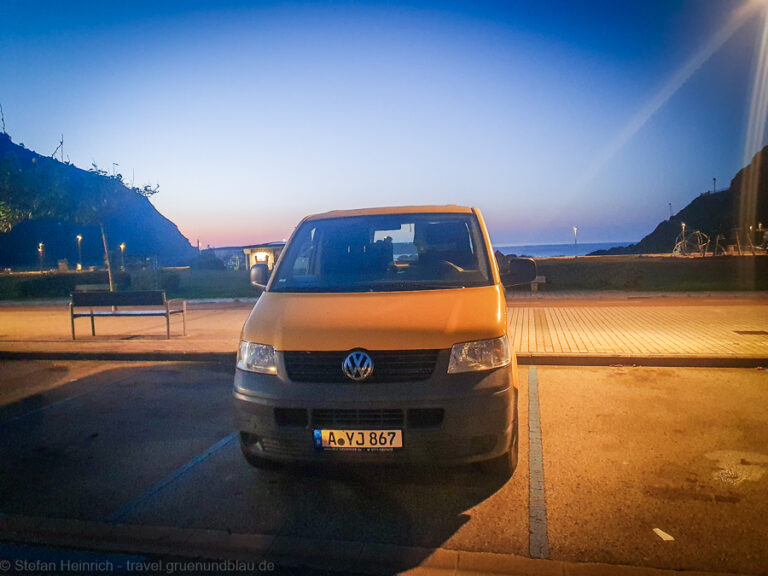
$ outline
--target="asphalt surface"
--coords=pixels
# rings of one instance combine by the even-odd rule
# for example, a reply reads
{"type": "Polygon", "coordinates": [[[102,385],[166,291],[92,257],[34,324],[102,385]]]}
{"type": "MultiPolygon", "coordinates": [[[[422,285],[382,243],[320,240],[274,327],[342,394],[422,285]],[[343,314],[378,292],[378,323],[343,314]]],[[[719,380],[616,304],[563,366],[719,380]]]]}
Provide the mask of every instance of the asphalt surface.
{"type": "MultiPolygon", "coordinates": [[[[347,467],[260,471],[250,468],[241,456],[231,423],[231,371],[225,367],[189,363],[103,363],[3,361],[0,365],[0,504],[1,514],[265,534],[469,551],[531,555],[528,368],[521,370],[520,410],[521,426],[520,464],[513,478],[503,485],[482,475],[476,467],[425,469],[347,467]]],[[[643,368],[639,367],[571,368],[539,367],[535,369],[539,400],[547,557],[559,560],[754,574],[768,574],[768,422],[763,415],[768,404],[768,376],[764,370],[643,368]],[[654,528],[675,538],[664,542],[654,528]]],[[[418,556],[408,560],[417,567],[418,556]]]]}
{"type": "Polygon", "coordinates": [[[550,367],[539,369],[539,379],[546,478],[550,554],[555,557],[575,560],[747,573],[768,571],[768,424],[764,415],[768,400],[768,374],[762,370],[590,368],[575,370],[550,367]],[[665,543],[652,531],[655,527],[676,538],[665,543]]]}
{"type": "Polygon", "coordinates": [[[126,554],[67,549],[47,546],[6,543],[0,542],[0,573],[45,574],[49,576],[77,574],[83,576],[106,574],[182,574],[186,576],[213,576],[267,574],[271,576],[333,576],[339,572],[309,569],[304,567],[277,566],[268,560],[246,560],[240,561],[226,560],[196,559],[148,554],[126,554]]]}

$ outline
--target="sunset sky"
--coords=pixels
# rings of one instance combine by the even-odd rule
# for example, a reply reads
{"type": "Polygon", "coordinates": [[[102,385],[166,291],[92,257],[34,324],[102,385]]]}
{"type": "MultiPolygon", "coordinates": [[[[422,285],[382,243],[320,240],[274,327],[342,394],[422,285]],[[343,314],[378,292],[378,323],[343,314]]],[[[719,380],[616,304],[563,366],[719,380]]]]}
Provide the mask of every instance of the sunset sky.
{"type": "Polygon", "coordinates": [[[0,99],[10,137],[41,154],[51,155],[63,133],[65,157],[78,166],[115,170],[138,186],[159,183],[161,192],[151,200],[191,241],[218,247],[284,239],[305,214],[333,209],[402,204],[466,204],[481,207],[495,244],[571,242],[573,225],[579,227],[579,241],[637,241],[669,214],[668,202],[676,212],[717,181],[723,188],[759,146],[744,148],[765,7],[757,1],[682,0],[518,2],[204,2],[195,0],[139,2],[40,2],[4,0],[0,4],[0,99]]]}

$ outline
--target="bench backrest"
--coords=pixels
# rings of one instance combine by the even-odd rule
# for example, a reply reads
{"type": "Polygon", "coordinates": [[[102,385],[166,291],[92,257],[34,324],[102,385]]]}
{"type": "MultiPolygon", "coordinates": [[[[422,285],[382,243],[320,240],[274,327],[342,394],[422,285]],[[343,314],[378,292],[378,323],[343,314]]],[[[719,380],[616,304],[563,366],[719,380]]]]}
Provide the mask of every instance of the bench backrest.
{"type": "Polygon", "coordinates": [[[164,306],[166,303],[165,291],[139,291],[119,292],[99,291],[73,292],[71,295],[71,301],[73,306],[86,306],[90,307],[109,306],[164,306]]]}

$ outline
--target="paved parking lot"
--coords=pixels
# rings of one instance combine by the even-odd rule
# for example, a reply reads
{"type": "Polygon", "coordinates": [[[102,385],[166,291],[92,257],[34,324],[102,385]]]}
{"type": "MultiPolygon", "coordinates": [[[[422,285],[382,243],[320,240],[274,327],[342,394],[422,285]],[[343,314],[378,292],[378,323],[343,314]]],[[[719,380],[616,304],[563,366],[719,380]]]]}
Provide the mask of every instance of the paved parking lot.
{"type": "MultiPolygon", "coordinates": [[[[598,368],[533,367],[522,370],[520,467],[511,480],[502,486],[472,468],[436,469],[339,468],[265,472],[251,469],[242,458],[230,422],[231,370],[213,365],[170,363],[9,362],[0,365],[0,390],[13,389],[0,406],[0,512],[5,515],[53,518],[288,536],[311,539],[414,546],[426,551],[438,549],[530,555],[532,539],[529,500],[528,382],[537,384],[542,437],[547,557],[558,560],[758,574],[768,571],[765,520],[768,516],[768,426],[763,413],[768,401],[768,376],[763,370],[602,367],[598,368]],[[674,541],[663,541],[652,529],[674,536],[674,541]]],[[[416,555],[407,561],[414,566],[424,559],[416,555]]]]}

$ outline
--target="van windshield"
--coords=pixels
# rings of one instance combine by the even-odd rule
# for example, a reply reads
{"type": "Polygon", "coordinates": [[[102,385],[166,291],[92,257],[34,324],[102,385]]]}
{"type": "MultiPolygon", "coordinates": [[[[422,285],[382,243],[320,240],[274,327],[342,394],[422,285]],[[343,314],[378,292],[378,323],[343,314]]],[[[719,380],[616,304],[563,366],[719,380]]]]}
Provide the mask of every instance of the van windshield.
{"type": "Polygon", "coordinates": [[[373,215],[306,221],[299,227],[281,260],[270,288],[274,292],[345,292],[422,290],[456,288],[491,285],[491,277],[488,259],[480,227],[474,214],[431,213],[425,214],[373,215]]]}

